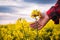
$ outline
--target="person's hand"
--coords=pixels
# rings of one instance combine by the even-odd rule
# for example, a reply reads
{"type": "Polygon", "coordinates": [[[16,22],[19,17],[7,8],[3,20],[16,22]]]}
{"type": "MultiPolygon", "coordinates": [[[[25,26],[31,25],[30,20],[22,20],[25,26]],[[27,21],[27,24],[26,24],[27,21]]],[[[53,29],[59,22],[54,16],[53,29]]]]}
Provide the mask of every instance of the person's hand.
{"type": "Polygon", "coordinates": [[[35,30],[38,26],[38,22],[36,20],[35,22],[30,24],[30,27],[34,28],[35,30]]]}
{"type": "Polygon", "coordinates": [[[40,24],[38,26],[38,30],[41,30],[43,26],[40,24]]]}
{"type": "Polygon", "coordinates": [[[38,30],[42,29],[42,25],[38,23],[40,22],[37,21],[35,22],[31,24],[30,23],[30,27],[34,28],[35,29],[39,28],[38,29],[38,30]]]}

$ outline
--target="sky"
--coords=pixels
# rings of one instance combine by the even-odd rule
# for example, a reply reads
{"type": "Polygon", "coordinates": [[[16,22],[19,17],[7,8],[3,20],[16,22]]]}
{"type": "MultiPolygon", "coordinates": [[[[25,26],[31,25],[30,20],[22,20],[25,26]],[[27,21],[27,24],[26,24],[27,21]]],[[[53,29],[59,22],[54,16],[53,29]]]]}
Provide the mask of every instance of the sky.
{"type": "Polygon", "coordinates": [[[0,0],[0,24],[4,24],[15,23],[18,18],[24,18],[28,21],[31,22],[29,21],[33,21],[35,20],[30,17],[31,11],[37,9],[41,11],[42,13],[46,13],[47,10],[56,3],[57,0],[0,0]]]}

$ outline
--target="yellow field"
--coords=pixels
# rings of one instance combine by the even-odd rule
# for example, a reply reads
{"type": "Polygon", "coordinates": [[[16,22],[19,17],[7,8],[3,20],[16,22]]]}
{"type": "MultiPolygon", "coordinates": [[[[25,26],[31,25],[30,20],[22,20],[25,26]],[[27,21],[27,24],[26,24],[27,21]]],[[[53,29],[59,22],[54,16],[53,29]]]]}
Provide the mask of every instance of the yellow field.
{"type": "Polygon", "coordinates": [[[0,40],[60,40],[60,24],[56,25],[54,24],[52,20],[51,20],[47,23],[45,27],[38,31],[38,35],[37,32],[37,30],[30,27],[30,25],[28,24],[31,24],[24,19],[18,19],[15,24],[10,24],[4,25],[0,25],[0,40]]]}

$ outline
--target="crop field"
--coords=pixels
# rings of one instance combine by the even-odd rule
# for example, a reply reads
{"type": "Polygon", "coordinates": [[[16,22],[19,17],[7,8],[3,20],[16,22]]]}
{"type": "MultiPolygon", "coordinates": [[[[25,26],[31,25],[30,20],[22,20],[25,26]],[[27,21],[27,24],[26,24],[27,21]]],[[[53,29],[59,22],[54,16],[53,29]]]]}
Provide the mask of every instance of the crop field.
{"type": "Polygon", "coordinates": [[[30,27],[30,23],[32,22],[28,22],[24,19],[18,19],[15,24],[10,24],[2,25],[1,23],[0,28],[0,40],[60,40],[60,24],[56,24],[58,25],[54,24],[55,23],[51,20],[45,25],[45,27],[40,30],[37,31],[37,30],[30,27]],[[38,31],[38,35],[37,33],[38,31]]]}

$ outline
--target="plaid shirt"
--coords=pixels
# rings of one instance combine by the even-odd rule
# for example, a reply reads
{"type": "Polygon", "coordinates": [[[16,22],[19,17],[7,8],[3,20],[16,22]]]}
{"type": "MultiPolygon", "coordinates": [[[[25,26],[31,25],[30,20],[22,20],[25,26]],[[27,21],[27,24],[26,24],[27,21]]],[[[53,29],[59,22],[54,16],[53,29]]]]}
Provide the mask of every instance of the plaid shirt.
{"type": "Polygon", "coordinates": [[[59,24],[60,12],[60,2],[59,0],[59,4],[57,0],[57,4],[56,2],[55,6],[53,6],[46,12],[49,17],[49,18],[53,20],[55,24],[59,24]]]}

